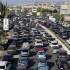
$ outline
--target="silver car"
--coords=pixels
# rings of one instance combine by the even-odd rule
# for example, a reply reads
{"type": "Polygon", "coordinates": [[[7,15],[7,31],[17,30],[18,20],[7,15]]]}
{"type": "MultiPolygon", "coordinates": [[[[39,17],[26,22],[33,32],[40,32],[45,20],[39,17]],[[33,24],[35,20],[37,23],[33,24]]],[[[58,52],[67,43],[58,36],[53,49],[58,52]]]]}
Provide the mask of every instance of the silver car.
{"type": "Polygon", "coordinates": [[[47,63],[38,63],[38,70],[49,70],[49,67],[45,64],[47,63]]]}
{"type": "Polygon", "coordinates": [[[22,58],[24,57],[20,57],[18,63],[18,65],[17,70],[26,70],[28,65],[28,59],[26,57],[22,58]]]}

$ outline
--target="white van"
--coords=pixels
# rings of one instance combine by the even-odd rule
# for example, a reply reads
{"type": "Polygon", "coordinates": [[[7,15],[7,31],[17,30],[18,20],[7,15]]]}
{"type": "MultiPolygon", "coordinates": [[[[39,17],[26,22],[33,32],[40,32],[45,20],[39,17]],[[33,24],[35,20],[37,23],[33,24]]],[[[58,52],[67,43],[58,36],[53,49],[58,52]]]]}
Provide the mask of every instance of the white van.
{"type": "Polygon", "coordinates": [[[28,42],[24,42],[22,45],[21,49],[29,49],[30,46],[28,42]]]}
{"type": "Polygon", "coordinates": [[[0,61],[0,70],[9,70],[11,66],[11,64],[6,61],[0,61]]]}
{"type": "Polygon", "coordinates": [[[21,56],[28,56],[29,54],[29,47],[30,47],[28,42],[27,42],[23,43],[23,44],[21,48],[21,56]]]}

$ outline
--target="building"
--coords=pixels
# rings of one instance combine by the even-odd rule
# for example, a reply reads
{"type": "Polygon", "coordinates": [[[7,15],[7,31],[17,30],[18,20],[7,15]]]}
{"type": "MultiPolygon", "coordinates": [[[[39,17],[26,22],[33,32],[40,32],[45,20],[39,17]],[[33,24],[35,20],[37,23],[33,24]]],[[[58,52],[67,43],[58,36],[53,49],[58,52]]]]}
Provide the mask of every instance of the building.
{"type": "Polygon", "coordinates": [[[65,14],[63,15],[67,14],[66,15],[70,14],[70,3],[65,2],[65,3],[60,6],[60,14],[65,14]]]}
{"type": "Polygon", "coordinates": [[[9,11],[13,11],[18,12],[16,11],[21,11],[22,7],[21,9],[21,6],[8,6],[9,11]]]}
{"type": "Polygon", "coordinates": [[[38,9],[36,8],[41,8],[48,9],[52,9],[52,10],[56,7],[52,4],[48,3],[34,3],[34,4],[22,5],[21,4],[21,8],[17,6],[13,6],[7,8],[10,10],[13,10],[18,11],[19,10],[24,11],[25,9],[29,11],[30,13],[33,9],[36,10],[38,9]]]}

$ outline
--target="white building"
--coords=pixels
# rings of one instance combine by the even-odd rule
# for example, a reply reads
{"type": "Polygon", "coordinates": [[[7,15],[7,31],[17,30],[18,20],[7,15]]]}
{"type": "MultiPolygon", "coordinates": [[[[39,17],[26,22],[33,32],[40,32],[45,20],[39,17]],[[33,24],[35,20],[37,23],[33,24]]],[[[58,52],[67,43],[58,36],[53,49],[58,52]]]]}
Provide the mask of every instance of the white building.
{"type": "Polygon", "coordinates": [[[60,14],[70,14],[70,3],[64,3],[66,4],[62,4],[60,7],[60,14]]]}

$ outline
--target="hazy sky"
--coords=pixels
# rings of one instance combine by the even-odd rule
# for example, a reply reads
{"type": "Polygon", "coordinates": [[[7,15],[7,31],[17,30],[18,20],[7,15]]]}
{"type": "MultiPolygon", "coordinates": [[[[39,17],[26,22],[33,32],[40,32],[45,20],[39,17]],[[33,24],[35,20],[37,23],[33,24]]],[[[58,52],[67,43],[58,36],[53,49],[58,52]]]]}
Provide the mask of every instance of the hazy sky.
{"type": "MultiPolygon", "coordinates": [[[[7,2],[8,4],[17,4],[17,5],[20,5],[20,4],[30,4],[35,2],[48,2],[51,1],[51,2],[53,1],[53,2],[62,2],[62,1],[65,1],[65,0],[0,0],[0,1],[2,1],[3,3],[6,3],[7,2]]],[[[66,0],[66,1],[68,1],[66,0]]]]}

